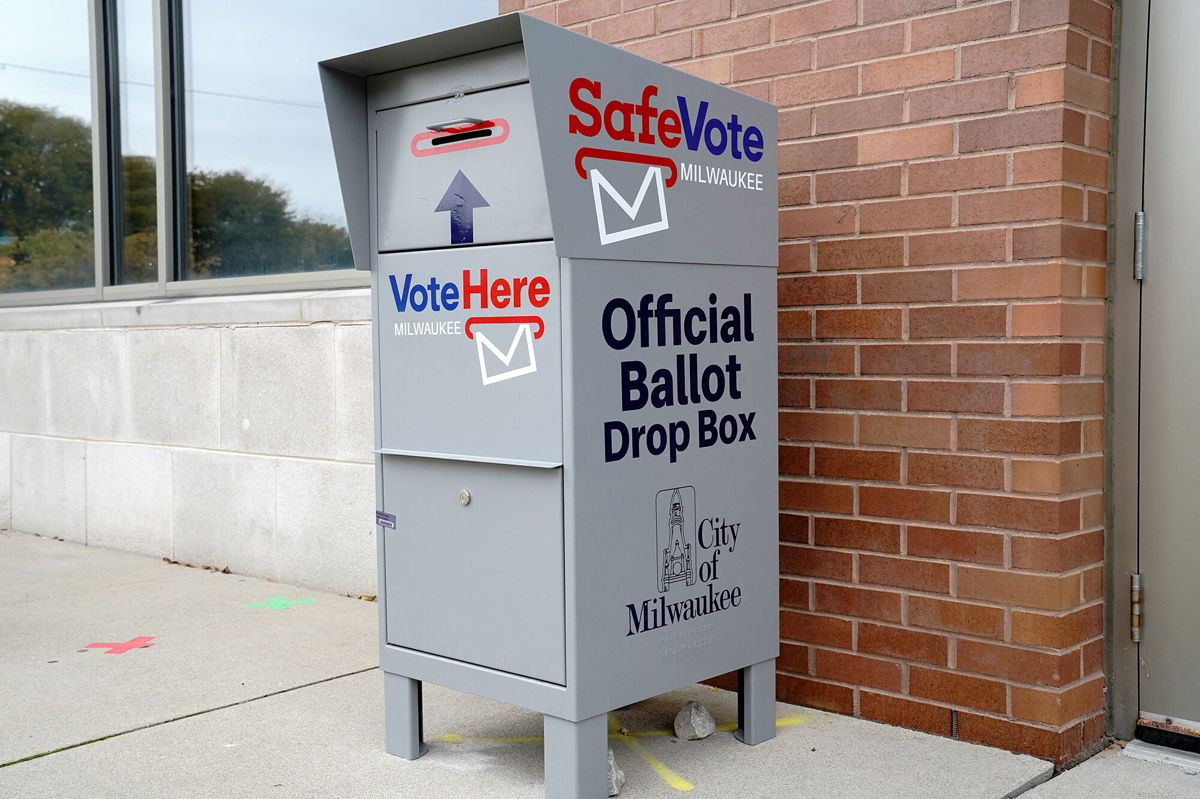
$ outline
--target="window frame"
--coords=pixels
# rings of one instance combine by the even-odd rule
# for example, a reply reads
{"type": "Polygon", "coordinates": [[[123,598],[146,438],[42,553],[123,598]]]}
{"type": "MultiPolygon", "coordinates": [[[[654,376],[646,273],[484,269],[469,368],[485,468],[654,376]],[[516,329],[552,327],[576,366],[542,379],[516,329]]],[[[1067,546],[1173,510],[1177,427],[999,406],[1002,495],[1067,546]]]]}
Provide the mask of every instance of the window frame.
{"type": "Polygon", "coordinates": [[[94,268],[93,286],[27,291],[0,292],[0,308],[105,301],[173,298],[369,287],[371,273],[353,268],[184,280],[179,274],[179,265],[186,262],[186,179],[186,110],[184,106],[183,0],[153,0],[155,115],[157,156],[155,165],[158,254],[158,278],[151,282],[115,284],[115,268],[120,246],[120,142],[117,5],[118,0],[87,0],[91,76],[94,268]]]}

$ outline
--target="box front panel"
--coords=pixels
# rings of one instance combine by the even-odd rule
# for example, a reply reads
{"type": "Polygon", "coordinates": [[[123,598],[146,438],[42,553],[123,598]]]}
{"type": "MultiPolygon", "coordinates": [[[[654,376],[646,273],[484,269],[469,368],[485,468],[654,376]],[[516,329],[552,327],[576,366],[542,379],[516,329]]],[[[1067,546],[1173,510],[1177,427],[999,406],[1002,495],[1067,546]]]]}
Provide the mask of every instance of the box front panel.
{"type": "Polygon", "coordinates": [[[374,124],[377,132],[378,246],[381,252],[549,239],[550,217],[528,83],[376,112],[374,124]]]}
{"type": "Polygon", "coordinates": [[[565,266],[571,288],[570,357],[574,358],[569,396],[573,398],[571,469],[568,476],[568,584],[576,587],[573,615],[582,712],[634,700],[775,656],[778,651],[778,584],[775,270],[771,268],[572,260],[565,266]]]}
{"type": "Polygon", "coordinates": [[[561,463],[561,348],[559,262],[550,243],[528,244],[381,255],[375,316],[378,327],[380,424],[382,450],[491,460],[561,463]]]}
{"type": "Polygon", "coordinates": [[[387,643],[558,684],[565,682],[562,511],[562,473],[560,468],[541,468],[383,455],[383,508],[396,517],[396,529],[383,529],[387,643]]]}

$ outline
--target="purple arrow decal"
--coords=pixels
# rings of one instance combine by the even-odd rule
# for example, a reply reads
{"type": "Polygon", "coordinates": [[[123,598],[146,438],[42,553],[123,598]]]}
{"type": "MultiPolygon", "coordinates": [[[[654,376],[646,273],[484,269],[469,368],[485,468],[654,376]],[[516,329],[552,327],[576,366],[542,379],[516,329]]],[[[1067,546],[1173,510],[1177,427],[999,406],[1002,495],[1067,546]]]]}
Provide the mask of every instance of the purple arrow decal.
{"type": "Polygon", "coordinates": [[[461,170],[458,170],[435,210],[437,212],[448,211],[450,218],[450,235],[452,244],[473,243],[473,210],[478,207],[489,207],[488,203],[461,170]]]}

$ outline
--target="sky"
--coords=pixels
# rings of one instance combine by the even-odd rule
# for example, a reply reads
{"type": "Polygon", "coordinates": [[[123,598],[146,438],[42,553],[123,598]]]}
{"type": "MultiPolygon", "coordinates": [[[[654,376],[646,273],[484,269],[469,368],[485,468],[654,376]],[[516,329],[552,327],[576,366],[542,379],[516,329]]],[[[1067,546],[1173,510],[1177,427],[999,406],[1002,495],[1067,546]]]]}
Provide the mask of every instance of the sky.
{"type": "MultiPolygon", "coordinates": [[[[345,224],[316,65],[321,60],[496,16],[497,0],[252,0],[240,4],[223,0],[184,0],[188,157],[189,170],[239,170],[285,190],[300,217],[345,224]]],[[[91,119],[87,0],[0,0],[0,19],[4,19],[5,45],[0,52],[0,98],[48,107],[83,120],[91,119]]],[[[155,156],[153,81],[152,0],[119,0],[122,124],[124,152],[155,156]]]]}

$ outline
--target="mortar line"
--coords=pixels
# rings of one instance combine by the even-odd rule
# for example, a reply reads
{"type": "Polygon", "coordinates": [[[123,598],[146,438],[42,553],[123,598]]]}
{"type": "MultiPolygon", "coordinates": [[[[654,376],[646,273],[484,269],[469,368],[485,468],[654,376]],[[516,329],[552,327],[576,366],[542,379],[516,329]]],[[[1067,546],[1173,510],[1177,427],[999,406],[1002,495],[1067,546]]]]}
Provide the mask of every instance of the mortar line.
{"type": "Polygon", "coordinates": [[[201,710],[164,720],[143,725],[104,736],[73,744],[0,764],[0,768],[11,766],[114,738],[180,721],[231,708],[340,679],[361,674],[378,669],[378,665],[317,680],[303,684],[215,707],[201,710]]]}

